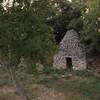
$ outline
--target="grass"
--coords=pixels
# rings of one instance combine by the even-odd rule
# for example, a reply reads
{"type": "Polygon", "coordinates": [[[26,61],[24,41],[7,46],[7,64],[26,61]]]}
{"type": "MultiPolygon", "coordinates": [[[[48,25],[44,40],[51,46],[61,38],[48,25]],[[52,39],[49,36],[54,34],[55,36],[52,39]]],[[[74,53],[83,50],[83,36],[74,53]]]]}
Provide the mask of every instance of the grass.
{"type": "Polygon", "coordinates": [[[72,95],[69,96],[70,99],[68,100],[99,100],[100,96],[100,77],[93,76],[95,75],[91,72],[85,71],[69,71],[64,74],[65,76],[66,77],[62,79],[62,78],[57,80],[53,79],[52,79],[45,83],[45,84],[47,87],[57,89],[55,90],[60,91],[63,92],[66,96],[68,93],[72,95]]]}
{"type": "MultiPolygon", "coordinates": [[[[100,96],[100,74],[98,77],[93,74],[92,72],[84,71],[63,71],[65,72],[52,71],[52,72],[48,74],[49,73],[43,73],[36,76],[35,76],[31,74],[22,73],[17,76],[20,77],[21,84],[23,84],[25,89],[29,94],[30,97],[33,98],[35,99],[33,100],[99,100],[100,96]],[[41,97],[41,99],[36,98],[38,97],[41,97]],[[47,98],[48,95],[48,99],[47,98]]],[[[12,87],[13,87],[12,83],[9,77],[8,78],[8,74],[3,71],[5,70],[0,70],[0,89],[3,89],[1,88],[7,86],[9,90],[10,89],[9,86],[12,87]]],[[[15,99],[21,100],[21,99],[15,91],[11,96],[11,93],[3,94],[0,93],[0,100],[17,100],[15,99]]]]}

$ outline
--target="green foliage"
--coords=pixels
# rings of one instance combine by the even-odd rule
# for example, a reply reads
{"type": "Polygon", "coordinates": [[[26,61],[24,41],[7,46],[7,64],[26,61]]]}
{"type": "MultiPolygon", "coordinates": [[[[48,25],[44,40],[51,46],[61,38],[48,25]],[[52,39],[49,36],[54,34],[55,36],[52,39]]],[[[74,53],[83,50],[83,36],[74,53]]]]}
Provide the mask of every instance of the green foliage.
{"type": "Polygon", "coordinates": [[[67,0],[61,0],[57,1],[53,1],[55,5],[56,2],[55,10],[56,8],[56,15],[53,17],[52,18],[50,22],[49,23],[54,29],[54,31],[55,37],[58,43],[59,43],[65,34],[67,30],[72,29],[73,29],[80,33],[81,40],[83,41],[86,47],[87,54],[91,55],[92,54],[100,53],[100,44],[99,46],[100,42],[100,0],[72,0],[72,2],[68,2],[67,0]]]}
{"type": "Polygon", "coordinates": [[[81,11],[82,7],[81,5],[81,7],[76,5],[73,3],[68,2],[60,0],[61,1],[54,1],[57,3],[57,7],[54,8],[58,11],[56,11],[56,15],[50,19],[49,23],[54,29],[54,33],[56,37],[57,42],[60,42],[63,37],[65,34],[67,30],[72,29],[76,29],[74,30],[78,31],[82,30],[83,22],[81,17],[82,15],[81,11]]]}
{"type": "Polygon", "coordinates": [[[94,76],[93,73],[94,72],[89,72],[86,70],[82,71],[73,71],[73,73],[75,73],[77,75],[81,77],[89,77],[94,76]]]}
{"type": "Polygon", "coordinates": [[[94,0],[96,1],[92,0],[90,1],[88,0],[87,3],[86,7],[87,11],[83,13],[83,16],[84,20],[83,18],[84,24],[82,37],[86,45],[87,51],[87,52],[91,54],[94,53],[92,54],[96,53],[100,53],[100,44],[99,46],[100,42],[100,12],[99,14],[100,10],[100,0],[94,0]]]}
{"type": "Polygon", "coordinates": [[[30,64],[32,65],[28,66],[27,71],[29,74],[35,74],[39,71],[37,71],[37,67],[36,64],[30,64]]]}
{"type": "Polygon", "coordinates": [[[39,62],[43,64],[48,64],[52,63],[50,62],[52,58],[53,53],[55,50],[55,41],[52,33],[53,31],[53,29],[49,26],[46,24],[47,18],[51,16],[52,15],[50,9],[49,5],[48,0],[42,0],[35,1],[32,3],[30,3],[30,0],[24,1],[16,0],[13,5],[12,7],[8,7],[7,10],[4,10],[2,6],[0,6],[0,46],[2,47],[1,50],[4,51],[5,51],[5,56],[9,58],[6,58],[11,61],[14,65],[16,61],[20,59],[20,57],[24,57],[25,60],[29,61],[29,59],[33,61],[33,63],[39,62]],[[17,1],[18,5],[14,5],[17,1]],[[49,59],[50,61],[46,60],[49,59]]]}

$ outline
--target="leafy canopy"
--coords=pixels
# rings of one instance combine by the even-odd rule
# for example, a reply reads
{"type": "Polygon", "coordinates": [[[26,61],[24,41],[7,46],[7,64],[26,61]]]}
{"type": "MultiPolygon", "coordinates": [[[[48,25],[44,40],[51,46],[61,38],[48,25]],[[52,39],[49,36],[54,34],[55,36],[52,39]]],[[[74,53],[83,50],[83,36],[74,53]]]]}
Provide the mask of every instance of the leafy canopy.
{"type": "Polygon", "coordinates": [[[1,51],[2,51],[4,55],[3,56],[9,57],[7,58],[13,65],[22,57],[24,57],[26,59],[30,59],[34,62],[38,62],[38,61],[44,64],[45,63],[49,64],[51,60],[51,56],[52,56],[55,49],[55,46],[53,34],[52,35],[53,30],[51,27],[46,24],[47,18],[51,16],[53,13],[49,5],[49,4],[48,0],[34,0],[32,3],[31,0],[14,0],[13,4],[11,7],[7,7],[7,10],[3,10],[5,9],[1,6],[0,7],[0,43],[1,51]]]}
{"type": "Polygon", "coordinates": [[[57,1],[53,1],[53,4],[56,11],[56,15],[52,17],[54,18],[50,19],[49,23],[54,29],[54,31],[55,37],[58,43],[61,41],[67,30],[72,29],[74,29],[79,32],[81,29],[82,31],[83,24],[82,17],[81,19],[82,14],[81,11],[82,7],[76,5],[72,2],[68,2],[67,0],[55,0],[57,1]]]}
{"type": "Polygon", "coordinates": [[[84,19],[83,20],[84,24],[82,37],[85,43],[87,48],[87,52],[92,54],[93,52],[93,54],[96,53],[100,53],[100,44],[99,46],[100,42],[100,0],[90,0],[92,1],[88,0],[87,0],[86,7],[87,11],[83,13],[83,17],[84,19]]]}

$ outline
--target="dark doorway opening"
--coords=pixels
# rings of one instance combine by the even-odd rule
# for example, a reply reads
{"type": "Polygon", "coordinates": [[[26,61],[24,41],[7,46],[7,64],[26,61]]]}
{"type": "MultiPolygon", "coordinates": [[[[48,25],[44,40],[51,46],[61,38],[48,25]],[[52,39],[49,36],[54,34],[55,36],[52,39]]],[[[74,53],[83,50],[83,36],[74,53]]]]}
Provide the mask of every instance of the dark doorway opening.
{"type": "Polygon", "coordinates": [[[68,57],[66,59],[66,65],[68,69],[72,69],[72,58],[68,57]]]}

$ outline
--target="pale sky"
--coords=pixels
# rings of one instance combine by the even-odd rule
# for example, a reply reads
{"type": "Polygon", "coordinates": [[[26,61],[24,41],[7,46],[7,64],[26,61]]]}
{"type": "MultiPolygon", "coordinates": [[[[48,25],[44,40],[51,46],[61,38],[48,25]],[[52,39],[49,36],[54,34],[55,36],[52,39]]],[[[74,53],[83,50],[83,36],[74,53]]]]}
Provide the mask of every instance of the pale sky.
{"type": "Polygon", "coordinates": [[[3,0],[3,6],[5,7],[7,4],[7,2],[9,6],[12,5],[12,1],[14,0],[3,0]]]}
{"type": "MultiPolygon", "coordinates": [[[[8,3],[10,7],[12,5],[12,1],[14,0],[3,0],[3,6],[6,6],[7,2],[8,3]]],[[[70,2],[73,0],[68,0],[70,2]]]]}
{"type": "Polygon", "coordinates": [[[73,0],[67,0],[71,2],[73,0]]]}

